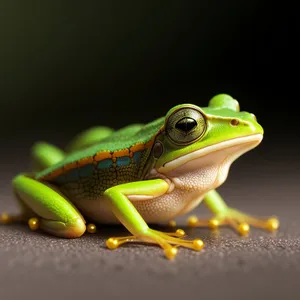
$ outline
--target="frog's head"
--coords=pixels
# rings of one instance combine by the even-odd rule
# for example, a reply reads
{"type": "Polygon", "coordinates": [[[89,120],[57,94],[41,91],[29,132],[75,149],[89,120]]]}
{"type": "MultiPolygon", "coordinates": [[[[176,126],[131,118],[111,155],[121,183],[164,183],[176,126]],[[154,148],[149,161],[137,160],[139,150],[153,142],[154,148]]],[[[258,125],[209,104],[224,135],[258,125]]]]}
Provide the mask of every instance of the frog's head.
{"type": "Polygon", "coordinates": [[[172,108],[167,114],[165,120],[164,129],[161,134],[157,137],[153,150],[153,155],[156,159],[155,168],[159,173],[172,175],[176,177],[191,172],[196,169],[210,165],[215,165],[217,168],[224,163],[228,166],[237,158],[244,153],[255,147],[261,142],[263,135],[263,129],[258,123],[254,114],[246,112],[240,111],[239,105],[238,101],[225,94],[220,94],[210,100],[208,107],[203,108],[190,104],[179,105],[172,108]]]}

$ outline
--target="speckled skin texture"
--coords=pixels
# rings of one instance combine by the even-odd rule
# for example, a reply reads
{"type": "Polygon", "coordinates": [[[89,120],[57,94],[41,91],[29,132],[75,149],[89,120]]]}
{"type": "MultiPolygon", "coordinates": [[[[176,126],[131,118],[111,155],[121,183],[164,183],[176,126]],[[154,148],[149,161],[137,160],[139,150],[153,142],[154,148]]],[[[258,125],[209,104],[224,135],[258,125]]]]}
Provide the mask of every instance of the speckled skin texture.
{"type": "MultiPolygon", "coordinates": [[[[300,275],[300,223],[299,215],[300,209],[298,181],[300,166],[298,161],[287,163],[276,160],[280,152],[272,151],[273,156],[269,157],[267,152],[254,151],[235,163],[225,184],[220,188],[220,192],[230,205],[253,214],[266,215],[274,214],[279,216],[282,228],[274,235],[263,231],[252,229],[251,234],[248,238],[241,238],[229,229],[222,229],[219,236],[212,234],[208,229],[185,229],[191,238],[200,237],[205,241],[205,249],[199,253],[180,248],[175,261],[167,261],[159,247],[140,244],[130,244],[112,251],[105,248],[105,239],[113,235],[129,234],[122,227],[100,228],[95,235],[86,234],[80,239],[70,240],[58,238],[42,233],[32,232],[24,225],[0,226],[0,299],[20,300],[43,296],[44,300],[63,299],[79,300],[95,298],[102,299],[162,299],[167,298],[176,300],[189,299],[280,300],[284,299],[295,300],[300,299],[299,281],[300,275]]],[[[9,181],[14,174],[29,167],[25,154],[2,158],[1,195],[0,201],[1,209],[8,211],[17,211],[17,206],[11,193],[9,181]],[[14,159],[14,164],[5,163],[9,158],[14,159]]],[[[210,215],[203,205],[194,212],[198,215],[205,216],[210,215]]],[[[180,218],[177,223],[185,225],[185,218],[180,218]]]]}
{"type": "Polygon", "coordinates": [[[128,165],[120,167],[103,169],[95,169],[92,175],[80,178],[75,181],[65,184],[61,186],[61,190],[67,195],[69,199],[74,200],[81,201],[90,200],[94,200],[98,199],[102,194],[103,196],[104,191],[110,187],[130,181],[134,181],[138,180],[138,168],[133,164],[128,165]]]}

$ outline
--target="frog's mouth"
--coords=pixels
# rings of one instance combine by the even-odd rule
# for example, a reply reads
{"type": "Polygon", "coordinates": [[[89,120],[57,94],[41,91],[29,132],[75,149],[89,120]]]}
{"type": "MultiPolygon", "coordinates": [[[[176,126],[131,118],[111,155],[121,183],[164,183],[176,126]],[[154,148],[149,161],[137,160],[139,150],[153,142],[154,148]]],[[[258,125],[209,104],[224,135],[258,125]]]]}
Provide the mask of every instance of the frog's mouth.
{"type": "Polygon", "coordinates": [[[170,172],[174,175],[182,174],[193,171],[201,167],[205,166],[218,164],[226,160],[230,161],[230,164],[240,156],[246,152],[254,148],[262,141],[263,135],[261,134],[254,134],[252,135],[235,138],[222,142],[209,146],[203,148],[182,156],[168,162],[161,167],[157,171],[160,173],[166,174],[167,173],[171,175],[170,172]]]}

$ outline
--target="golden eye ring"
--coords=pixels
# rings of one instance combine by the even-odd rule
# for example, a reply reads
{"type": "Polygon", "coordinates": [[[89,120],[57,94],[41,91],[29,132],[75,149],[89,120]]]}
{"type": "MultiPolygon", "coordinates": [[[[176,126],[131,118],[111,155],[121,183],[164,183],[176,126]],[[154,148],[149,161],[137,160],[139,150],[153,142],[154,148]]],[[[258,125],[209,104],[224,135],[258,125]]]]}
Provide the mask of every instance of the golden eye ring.
{"type": "Polygon", "coordinates": [[[186,145],[190,144],[194,142],[203,136],[206,130],[206,120],[204,116],[200,111],[190,107],[184,107],[174,112],[168,119],[166,123],[166,132],[170,140],[174,143],[180,145],[186,145]]]}

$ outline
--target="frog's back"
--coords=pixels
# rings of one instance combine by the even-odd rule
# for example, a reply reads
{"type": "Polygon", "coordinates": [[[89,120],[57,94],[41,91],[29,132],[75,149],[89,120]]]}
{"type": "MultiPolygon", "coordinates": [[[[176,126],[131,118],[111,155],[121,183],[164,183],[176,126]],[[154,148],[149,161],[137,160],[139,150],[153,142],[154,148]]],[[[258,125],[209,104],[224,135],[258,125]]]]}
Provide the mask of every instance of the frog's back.
{"type": "Polygon", "coordinates": [[[61,161],[54,165],[36,174],[35,179],[47,181],[59,187],[71,197],[79,199],[86,198],[92,199],[101,195],[109,187],[128,182],[141,180],[144,168],[156,135],[159,133],[163,125],[163,117],[145,125],[137,124],[128,126],[117,131],[108,137],[98,143],[87,148],[70,154],[61,161]]]}

